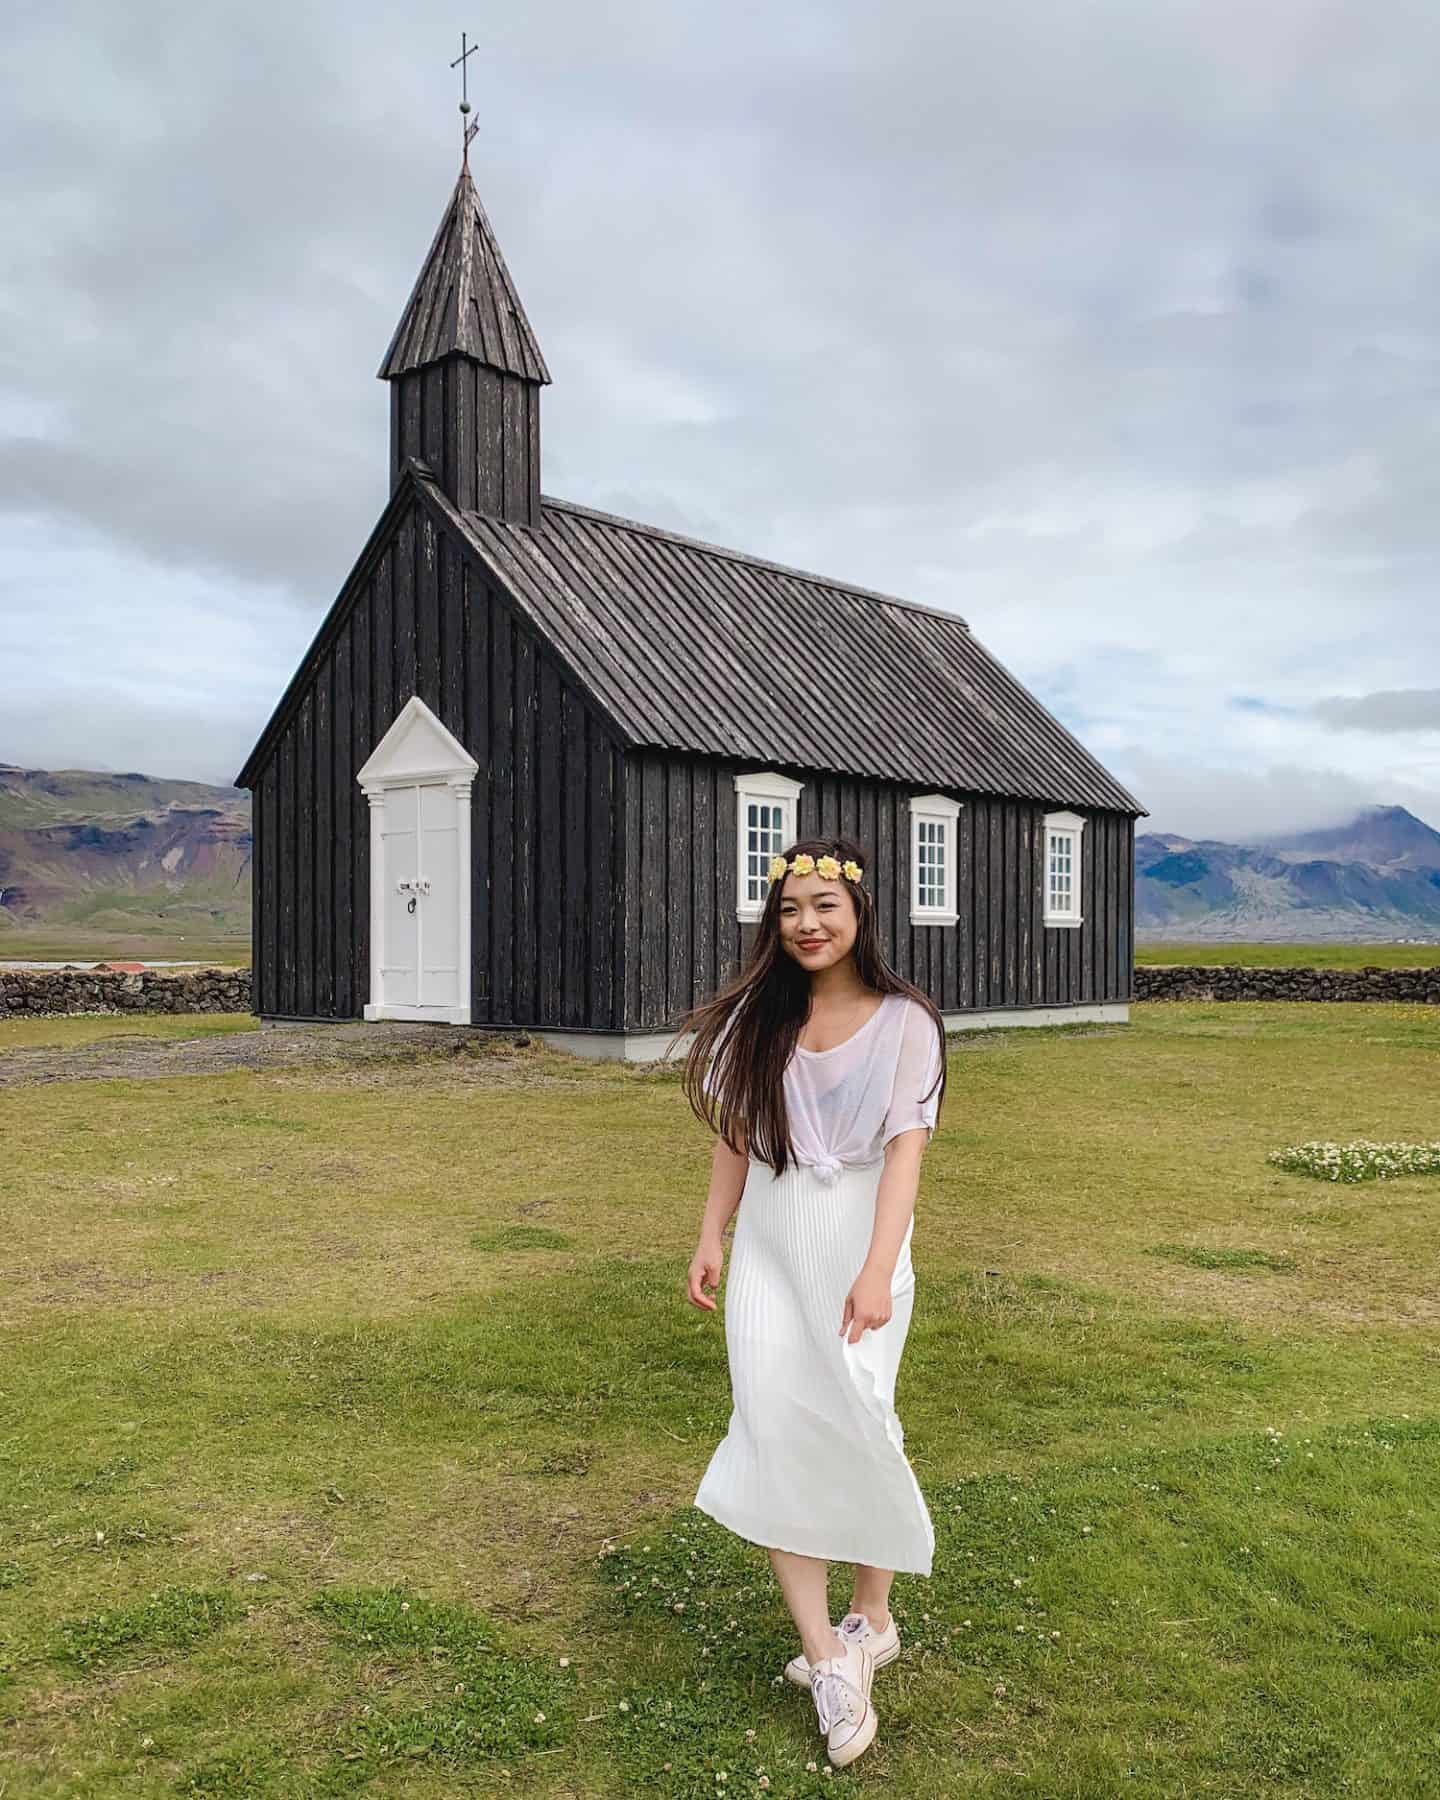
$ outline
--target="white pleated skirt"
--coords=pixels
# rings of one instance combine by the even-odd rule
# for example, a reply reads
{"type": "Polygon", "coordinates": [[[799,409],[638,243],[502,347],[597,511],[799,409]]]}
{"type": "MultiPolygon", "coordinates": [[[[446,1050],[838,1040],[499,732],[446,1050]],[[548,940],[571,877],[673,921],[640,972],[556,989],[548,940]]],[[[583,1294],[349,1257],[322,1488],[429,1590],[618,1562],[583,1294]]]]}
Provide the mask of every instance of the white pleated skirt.
{"type": "Polygon", "coordinates": [[[851,1345],[839,1332],[845,1297],[869,1253],[882,1163],[844,1166],[829,1184],[808,1164],[792,1164],[781,1177],[752,1157],[736,1220],[724,1301],[724,1325],[732,1395],[730,1422],[703,1475],[693,1504],[752,1543],[815,1557],[929,1575],[934,1545],[933,1522],[904,1449],[903,1430],[894,1407],[895,1382],[912,1315],[915,1278],[911,1258],[912,1218],[892,1278],[892,1318],[851,1345]]]}

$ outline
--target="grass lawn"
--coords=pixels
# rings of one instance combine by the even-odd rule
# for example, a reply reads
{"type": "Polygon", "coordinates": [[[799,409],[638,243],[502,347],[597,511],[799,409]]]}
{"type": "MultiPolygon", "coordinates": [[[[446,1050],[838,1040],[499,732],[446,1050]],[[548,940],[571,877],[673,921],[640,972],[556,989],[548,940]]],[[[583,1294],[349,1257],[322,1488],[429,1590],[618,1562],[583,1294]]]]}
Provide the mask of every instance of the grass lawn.
{"type": "Polygon", "coordinates": [[[258,1020],[251,1014],[94,1014],[0,1018],[0,1052],[21,1047],[66,1046],[138,1037],[181,1039],[258,1029],[258,1020]]]}
{"type": "Polygon", "coordinates": [[[938,1532],[934,1574],[894,1584],[905,1655],[876,1678],[880,1739],[850,1772],[827,1777],[809,1696],[774,1679],[796,1644],[763,1552],[721,1530],[689,1504],[729,1412],[722,1319],[690,1309],[681,1288],[704,1195],[710,1140],[682,1103],[674,1071],[587,1064],[542,1047],[360,1067],[0,1089],[0,1717],[5,1727],[4,1796],[835,1795],[882,1782],[897,1797],[1409,1795],[1436,1791],[1440,1754],[1440,1603],[1433,1572],[1440,1517],[1439,1178],[1332,1187],[1265,1165],[1267,1150],[1310,1137],[1436,1138],[1440,1008],[1229,1003],[1139,1005],[1130,1025],[952,1037],[948,1103],[924,1165],[915,1237],[918,1301],[896,1401],[938,1532]]]}
{"type": "Polygon", "coordinates": [[[1266,943],[1196,943],[1140,941],[1135,948],[1136,965],[1159,964],[1212,966],[1358,968],[1364,967],[1401,968],[1431,967],[1440,964],[1440,944],[1266,943]]]}

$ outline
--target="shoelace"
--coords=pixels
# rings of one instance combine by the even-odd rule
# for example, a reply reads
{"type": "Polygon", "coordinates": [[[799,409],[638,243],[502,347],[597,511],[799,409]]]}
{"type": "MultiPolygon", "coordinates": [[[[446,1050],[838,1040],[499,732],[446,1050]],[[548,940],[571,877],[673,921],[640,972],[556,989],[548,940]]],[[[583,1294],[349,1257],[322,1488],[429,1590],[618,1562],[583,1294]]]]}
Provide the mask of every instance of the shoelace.
{"type": "Polygon", "coordinates": [[[852,1715],[852,1704],[847,1696],[855,1695],[856,1691],[851,1683],[836,1670],[813,1667],[811,1673],[811,1683],[820,1728],[827,1736],[836,1720],[843,1716],[848,1722],[852,1715]]]}

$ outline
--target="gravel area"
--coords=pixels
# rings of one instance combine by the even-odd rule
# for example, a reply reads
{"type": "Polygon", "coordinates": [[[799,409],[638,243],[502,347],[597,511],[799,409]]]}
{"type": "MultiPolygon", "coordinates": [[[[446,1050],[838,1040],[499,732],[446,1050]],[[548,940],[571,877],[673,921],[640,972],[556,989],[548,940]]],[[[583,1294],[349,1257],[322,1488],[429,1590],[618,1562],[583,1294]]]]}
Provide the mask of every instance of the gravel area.
{"type": "Polygon", "coordinates": [[[341,1066],[403,1061],[441,1051],[457,1057],[482,1054],[524,1035],[400,1021],[311,1025],[281,1025],[248,1032],[231,1032],[186,1039],[120,1035],[85,1045],[22,1047],[0,1052],[0,1088],[70,1080],[141,1079],[222,1073],[231,1069],[278,1070],[316,1065],[341,1066]]]}

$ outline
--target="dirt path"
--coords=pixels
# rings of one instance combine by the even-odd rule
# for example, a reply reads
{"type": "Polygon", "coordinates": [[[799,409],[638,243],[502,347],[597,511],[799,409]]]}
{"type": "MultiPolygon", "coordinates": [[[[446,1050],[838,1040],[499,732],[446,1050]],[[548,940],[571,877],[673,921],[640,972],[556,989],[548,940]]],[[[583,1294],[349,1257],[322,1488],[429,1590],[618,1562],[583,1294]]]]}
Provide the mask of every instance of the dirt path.
{"type": "Polygon", "coordinates": [[[351,1022],[331,1025],[280,1025],[251,1032],[224,1033],[187,1039],[118,1036],[84,1045],[22,1047],[0,1052],[0,1088],[59,1081],[160,1078],[221,1073],[234,1069],[275,1070],[318,1065],[361,1065],[382,1061],[401,1061],[439,1051],[458,1056],[483,1052],[508,1035],[444,1025],[392,1022],[351,1022]]]}

